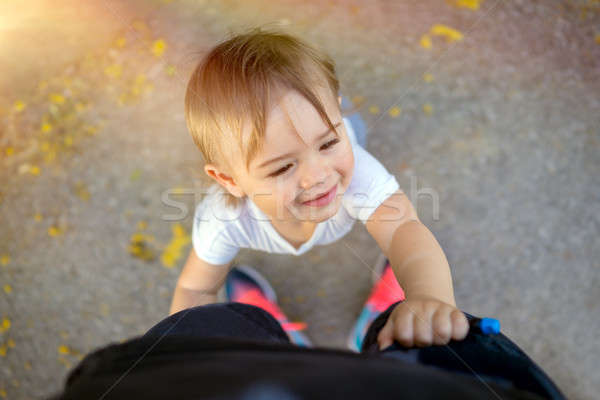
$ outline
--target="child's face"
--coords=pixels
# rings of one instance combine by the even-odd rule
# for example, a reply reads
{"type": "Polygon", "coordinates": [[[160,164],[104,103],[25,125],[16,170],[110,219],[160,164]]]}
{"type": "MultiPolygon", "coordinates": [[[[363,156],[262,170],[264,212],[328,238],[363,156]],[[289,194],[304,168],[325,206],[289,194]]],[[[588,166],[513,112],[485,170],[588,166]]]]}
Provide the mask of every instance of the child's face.
{"type": "Polygon", "coordinates": [[[324,105],[326,111],[338,134],[330,130],[310,102],[297,92],[293,91],[286,92],[270,111],[267,120],[265,141],[262,149],[251,162],[247,171],[241,157],[237,157],[235,177],[224,185],[231,193],[239,197],[249,196],[258,207],[268,216],[281,221],[302,221],[321,222],[335,215],[340,207],[342,198],[352,179],[354,164],[354,159],[350,141],[343,122],[339,106],[341,98],[335,99],[327,89],[323,88],[317,92],[324,105]],[[328,201],[309,204],[304,203],[329,191],[328,201]]]}

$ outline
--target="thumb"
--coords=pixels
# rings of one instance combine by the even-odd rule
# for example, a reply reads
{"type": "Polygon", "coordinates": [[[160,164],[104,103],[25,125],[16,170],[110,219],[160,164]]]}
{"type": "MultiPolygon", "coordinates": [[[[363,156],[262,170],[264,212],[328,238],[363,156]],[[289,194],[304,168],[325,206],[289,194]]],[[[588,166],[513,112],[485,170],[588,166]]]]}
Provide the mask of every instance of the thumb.
{"type": "Polygon", "coordinates": [[[382,350],[389,346],[393,344],[393,324],[391,324],[389,320],[380,331],[377,339],[379,346],[379,350],[382,350]]]}

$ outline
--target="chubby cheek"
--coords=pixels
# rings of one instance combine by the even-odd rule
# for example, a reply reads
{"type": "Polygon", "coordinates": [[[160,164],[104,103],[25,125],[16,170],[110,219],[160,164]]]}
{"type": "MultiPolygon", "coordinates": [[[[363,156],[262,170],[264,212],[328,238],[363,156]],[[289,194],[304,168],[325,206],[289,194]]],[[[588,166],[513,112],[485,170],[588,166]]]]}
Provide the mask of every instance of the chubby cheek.
{"type": "Polygon", "coordinates": [[[296,197],[295,188],[291,180],[278,180],[280,181],[275,181],[273,185],[262,187],[263,193],[268,193],[271,195],[265,198],[271,207],[286,206],[295,201],[296,197]]]}
{"type": "Polygon", "coordinates": [[[341,154],[339,159],[337,163],[337,168],[338,172],[341,176],[343,185],[345,190],[349,186],[352,179],[353,174],[354,170],[354,158],[352,150],[349,143],[348,148],[341,154]]]}

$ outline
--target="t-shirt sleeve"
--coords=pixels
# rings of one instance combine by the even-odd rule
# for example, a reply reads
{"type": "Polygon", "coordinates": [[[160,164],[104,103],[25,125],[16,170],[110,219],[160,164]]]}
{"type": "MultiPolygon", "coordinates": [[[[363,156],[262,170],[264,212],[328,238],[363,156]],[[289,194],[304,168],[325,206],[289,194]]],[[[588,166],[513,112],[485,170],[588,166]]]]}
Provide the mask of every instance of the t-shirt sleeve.
{"type": "Polygon", "coordinates": [[[225,220],[218,218],[217,213],[213,212],[210,203],[209,198],[205,198],[195,209],[192,233],[192,243],[195,251],[198,257],[207,262],[213,264],[226,264],[233,260],[239,251],[239,247],[233,241],[229,231],[230,227],[225,220]]]}
{"type": "Polygon", "coordinates": [[[364,225],[377,207],[382,203],[391,195],[401,188],[400,187],[394,175],[390,174],[384,166],[374,157],[359,145],[353,146],[355,161],[353,177],[350,185],[344,197],[343,204],[350,216],[361,221],[364,225]]]}

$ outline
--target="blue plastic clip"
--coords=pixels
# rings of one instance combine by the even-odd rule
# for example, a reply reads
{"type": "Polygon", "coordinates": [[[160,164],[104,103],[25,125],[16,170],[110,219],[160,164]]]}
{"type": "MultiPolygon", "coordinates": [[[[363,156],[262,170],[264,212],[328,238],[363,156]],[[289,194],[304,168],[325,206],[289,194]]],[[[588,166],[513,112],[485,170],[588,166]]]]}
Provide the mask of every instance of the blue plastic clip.
{"type": "Polygon", "coordinates": [[[496,334],[500,332],[500,323],[497,319],[489,318],[474,318],[469,321],[470,329],[475,329],[479,330],[482,334],[496,334]]]}

